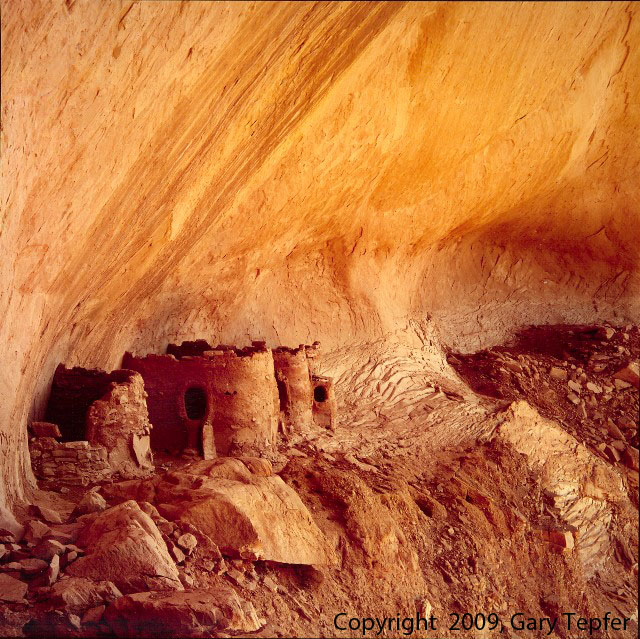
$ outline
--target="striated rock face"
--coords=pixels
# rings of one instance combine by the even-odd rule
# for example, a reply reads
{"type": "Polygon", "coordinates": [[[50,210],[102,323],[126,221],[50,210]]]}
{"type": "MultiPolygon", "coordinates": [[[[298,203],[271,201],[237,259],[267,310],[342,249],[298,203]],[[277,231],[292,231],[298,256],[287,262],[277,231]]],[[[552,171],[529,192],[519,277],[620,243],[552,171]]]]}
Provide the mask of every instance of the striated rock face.
{"type": "Polygon", "coordinates": [[[621,476],[607,464],[594,455],[556,424],[543,418],[523,400],[510,407],[499,430],[499,438],[524,455],[527,462],[532,468],[540,473],[542,488],[562,521],[571,526],[577,531],[578,539],[577,549],[586,574],[590,577],[598,571],[607,560],[611,543],[608,533],[616,504],[624,500],[626,496],[621,476]]]}
{"type": "Polygon", "coordinates": [[[500,337],[513,326],[527,322],[580,321],[615,314],[622,320],[638,318],[638,112],[639,23],[633,3],[518,5],[451,3],[164,3],[2,2],[2,215],[0,241],[0,339],[3,366],[0,381],[0,503],[20,498],[29,472],[26,424],[41,415],[52,373],[59,362],[114,369],[125,349],[145,353],[164,343],[215,333],[231,344],[261,336],[270,343],[300,343],[313,334],[329,348],[384,335],[430,316],[444,341],[464,349],[500,337]]]}

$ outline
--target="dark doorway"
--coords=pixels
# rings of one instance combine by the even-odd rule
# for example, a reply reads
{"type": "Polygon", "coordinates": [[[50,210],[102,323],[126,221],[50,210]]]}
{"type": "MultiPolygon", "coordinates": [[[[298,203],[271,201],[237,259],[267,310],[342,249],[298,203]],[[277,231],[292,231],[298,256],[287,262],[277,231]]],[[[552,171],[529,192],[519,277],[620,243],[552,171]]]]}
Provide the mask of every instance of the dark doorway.
{"type": "Polygon", "coordinates": [[[280,411],[285,412],[288,406],[288,395],[286,385],[284,381],[276,377],[276,380],[278,389],[280,404],[280,411]]]}
{"type": "Polygon", "coordinates": [[[325,402],[327,399],[327,392],[324,386],[316,386],[314,390],[314,400],[319,403],[325,402]]]}
{"type": "Polygon", "coordinates": [[[205,418],[207,407],[207,398],[203,389],[198,387],[191,387],[186,390],[184,398],[185,410],[187,417],[191,420],[199,420],[205,418]]]}

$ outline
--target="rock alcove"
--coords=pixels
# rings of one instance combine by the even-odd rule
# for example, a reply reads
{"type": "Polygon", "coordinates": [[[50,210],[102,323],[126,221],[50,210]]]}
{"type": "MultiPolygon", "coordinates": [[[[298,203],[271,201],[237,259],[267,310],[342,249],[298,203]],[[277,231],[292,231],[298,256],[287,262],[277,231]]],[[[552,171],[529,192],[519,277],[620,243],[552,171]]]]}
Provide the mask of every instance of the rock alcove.
{"type": "Polygon", "coordinates": [[[395,617],[496,610],[506,624],[516,609],[536,618],[570,612],[596,619],[604,609],[626,621],[626,630],[600,629],[603,637],[634,636],[637,630],[638,380],[640,297],[639,146],[640,27],[635,3],[165,3],[2,2],[2,73],[0,286],[0,634],[59,636],[214,636],[221,633],[263,636],[346,636],[334,623],[335,614],[350,610],[357,619],[385,609],[395,617]]]}

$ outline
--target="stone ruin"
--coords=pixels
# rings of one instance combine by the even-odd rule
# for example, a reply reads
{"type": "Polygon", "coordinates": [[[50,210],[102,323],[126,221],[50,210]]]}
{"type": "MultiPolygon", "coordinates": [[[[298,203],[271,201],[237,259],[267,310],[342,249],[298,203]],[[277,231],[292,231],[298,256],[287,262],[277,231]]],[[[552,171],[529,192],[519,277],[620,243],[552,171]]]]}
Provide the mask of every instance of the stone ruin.
{"type": "Polygon", "coordinates": [[[104,480],[116,474],[129,477],[143,476],[153,469],[150,441],[151,426],[148,417],[143,378],[138,373],[127,370],[116,370],[111,373],[77,367],[69,369],[60,364],[55,373],[46,413],[46,422],[33,422],[31,428],[33,436],[29,445],[34,473],[39,478],[86,485],[104,480]]]}
{"type": "Polygon", "coordinates": [[[222,345],[213,348],[205,339],[168,345],[165,355],[149,354],[141,358],[125,352],[121,369],[110,372],[58,365],[54,377],[44,422],[33,422],[31,427],[30,450],[35,475],[42,479],[86,485],[114,477],[132,478],[145,476],[154,470],[152,450],[172,455],[212,459],[218,456],[264,456],[274,451],[278,435],[290,441],[308,434],[314,426],[329,429],[335,427],[336,403],[332,380],[315,373],[319,344],[269,349],[263,341],[244,348],[222,345]]]}

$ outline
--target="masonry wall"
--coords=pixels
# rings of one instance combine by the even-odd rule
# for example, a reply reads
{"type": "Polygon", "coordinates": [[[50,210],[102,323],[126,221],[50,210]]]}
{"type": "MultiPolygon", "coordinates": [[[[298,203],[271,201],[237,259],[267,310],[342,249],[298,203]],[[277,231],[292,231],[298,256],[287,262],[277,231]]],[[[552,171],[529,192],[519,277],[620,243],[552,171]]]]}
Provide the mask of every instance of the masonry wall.
{"type": "Polygon", "coordinates": [[[32,437],[29,442],[29,449],[33,471],[36,477],[45,480],[55,480],[59,482],[74,485],[88,485],[102,481],[112,476],[113,470],[108,460],[108,453],[104,446],[92,445],[87,441],[58,442],[53,437],[32,437]]]}
{"type": "Polygon", "coordinates": [[[210,365],[211,377],[212,415],[216,446],[218,454],[263,454],[272,448],[276,441],[279,416],[279,398],[272,351],[263,347],[238,350],[216,350],[205,353],[210,365]]]}
{"type": "Polygon", "coordinates": [[[150,451],[150,437],[151,425],[149,420],[143,378],[138,372],[126,370],[118,370],[110,374],[113,380],[107,393],[91,405],[87,413],[87,430],[86,439],[94,446],[102,446],[107,450],[109,463],[113,471],[129,477],[154,469],[150,451]]]}

